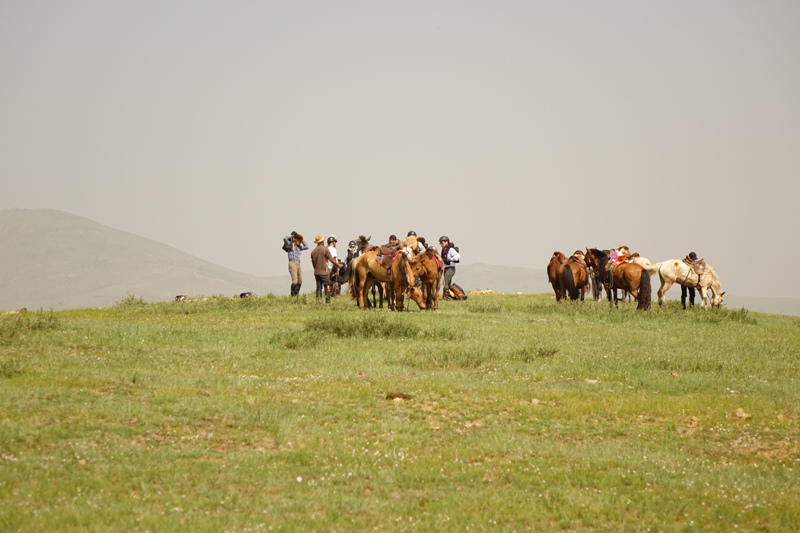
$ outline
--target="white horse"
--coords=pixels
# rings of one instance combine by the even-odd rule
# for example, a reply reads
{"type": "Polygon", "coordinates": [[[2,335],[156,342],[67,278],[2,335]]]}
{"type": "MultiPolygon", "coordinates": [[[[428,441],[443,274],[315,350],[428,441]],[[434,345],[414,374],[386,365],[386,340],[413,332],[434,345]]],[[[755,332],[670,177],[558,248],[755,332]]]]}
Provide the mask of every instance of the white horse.
{"type": "Polygon", "coordinates": [[[661,285],[657,293],[659,305],[663,304],[665,294],[674,283],[688,287],[697,287],[702,302],[701,305],[702,309],[707,310],[707,292],[711,290],[711,308],[720,308],[722,303],[724,294],[718,277],[715,271],[710,265],[706,264],[702,275],[698,276],[692,268],[680,259],[671,259],[658,264],[658,269],[661,285]]]}

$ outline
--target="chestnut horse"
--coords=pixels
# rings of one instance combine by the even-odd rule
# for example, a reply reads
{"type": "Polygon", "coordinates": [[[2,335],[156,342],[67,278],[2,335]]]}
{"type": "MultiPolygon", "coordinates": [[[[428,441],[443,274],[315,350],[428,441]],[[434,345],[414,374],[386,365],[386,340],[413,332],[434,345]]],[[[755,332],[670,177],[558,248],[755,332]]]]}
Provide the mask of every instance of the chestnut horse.
{"type": "Polygon", "coordinates": [[[594,248],[587,248],[585,258],[587,265],[594,267],[601,277],[609,302],[611,302],[613,292],[613,300],[616,306],[620,298],[617,298],[617,289],[627,290],[638,301],[637,310],[650,310],[652,292],[650,280],[650,275],[645,267],[635,263],[627,262],[612,268],[609,267],[609,256],[602,251],[594,248]]]}
{"type": "Polygon", "coordinates": [[[584,301],[585,294],[588,289],[590,280],[588,268],[585,262],[584,255],[579,249],[571,256],[563,266],[562,277],[563,275],[563,291],[571,300],[575,300],[579,298],[584,301]]]}
{"type": "Polygon", "coordinates": [[[422,293],[426,306],[427,310],[440,311],[439,298],[439,293],[441,276],[443,272],[444,264],[437,250],[433,247],[429,247],[417,256],[413,268],[414,275],[420,278],[422,285],[422,293]]]}
{"type": "MultiPolygon", "coordinates": [[[[351,242],[355,244],[355,248],[348,248],[348,258],[344,275],[346,284],[352,279],[352,262],[363,254],[364,252],[379,249],[379,247],[369,243],[371,236],[359,235],[357,239],[351,242]]],[[[383,308],[383,303],[385,296],[384,283],[372,283],[368,291],[371,289],[372,297],[371,304],[368,297],[366,303],[368,307],[378,307],[383,308]]],[[[350,288],[352,290],[352,284],[350,288]]]]}
{"type": "Polygon", "coordinates": [[[708,263],[703,263],[704,269],[702,274],[698,275],[693,268],[679,259],[671,259],[661,263],[658,269],[661,285],[658,291],[658,303],[662,306],[667,290],[675,283],[689,287],[697,287],[701,300],[701,308],[707,311],[707,292],[711,290],[711,308],[720,308],[722,303],[725,292],[721,289],[720,281],[714,269],[708,263]]]}
{"type": "Polygon", "coordinates": [[[552,255],[547,268],[548,279],[554,290],[556,299],[558,301],[565,297],[563,283],[563,274],[564,266],[569,259],[560,251],[555,251],[552,255]]]}
{"type": "Polygon", "coordinates": [[[414,286],[414,278],[409,260],[404,252],[395,252],[392,261],[390,269],[385,268],[377,259],[379,249],[365,252],[352,262],[350,284],[351,294],[357,301],[359,308],[363,309],[367,307],[367,291],[376,283],[386,282],[389,294],[390,310],[404,310],[404,298],[406,293],[423,311],[426,307],[422,297],[422,292],[414,286]]]}
{"type": "Polygon", "coordinates": [[[614,304],[617,305],[616,290],[618,288],[626,290],[638,303],[637,310],[649,310],[651,306],[651,291],[650,275],[645,267],[635,263],[629,262],[624,262],[613,267],[611,274],[611,288],[615,296],[614,304]]]}

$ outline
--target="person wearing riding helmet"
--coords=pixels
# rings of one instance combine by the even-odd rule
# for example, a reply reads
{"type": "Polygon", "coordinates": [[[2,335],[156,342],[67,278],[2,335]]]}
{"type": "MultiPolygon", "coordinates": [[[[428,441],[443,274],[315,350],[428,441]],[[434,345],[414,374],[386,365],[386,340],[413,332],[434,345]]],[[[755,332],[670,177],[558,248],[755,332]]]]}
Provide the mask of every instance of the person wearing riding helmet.
{"type": "Polygon", "coordinates": [[[328,287],[330,293],[335,296],[339,294],[337,290],[341,287],[337,282],[339,274],[339,268],[336,264],[338,260],[337,252],[336,248],[337,240],[333,234],[327,238],[326,243],[332,258],[333,259],[328,261],[328,267],[330,284],[328,287]]]}
{"type": "Polygon", "coordinates": [[[328,249],[334,261],[328,261],[328,267],[329,271],[331,271],[337,259],[337,252],[336,248],[337,240],[333,234],[327,238],[326,242],[328,249]]]}
{"type": "Polygon", "coordinates": [[[358,245],[355,240],[351,240],[348,244],[348,248],[346,258],[344,262],[346,266],[351,260],[359,255],[358,250],[358,245]]]}
{"type": "Polygon", "coordinates": [[[455,272],[455,267],[456,263],[460,262],[460,256],[454,245],[450,241],[449,237],[445,236],[441,236],[439,239],[439,243],[442,248],[441,256],[444,263],[444,276],[443,299],[448,300],[449,299],[449,292],[455,272]]]}
{"type": "Polygon", "coordinates": [[[424,243],[424,238],[419,238],[415,231],[409,231],[407,235],[407,242],[409,237],[414,237],[417,242],[416,248],[414,252],[415,256],[426,251],[426,247],[424,243]]]}

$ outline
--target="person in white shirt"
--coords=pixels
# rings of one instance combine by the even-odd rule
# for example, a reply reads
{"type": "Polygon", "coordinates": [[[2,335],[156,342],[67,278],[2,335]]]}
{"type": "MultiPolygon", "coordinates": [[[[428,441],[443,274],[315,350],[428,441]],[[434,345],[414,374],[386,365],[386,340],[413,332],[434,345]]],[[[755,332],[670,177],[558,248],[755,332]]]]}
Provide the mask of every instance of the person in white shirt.
{"type": "Polygon", "coordinates": [[[445,300],[449,299],[449,291],[451,287],[453,277],[456,269],[455,267],[456,263],[460,262],[460,255],[458,249],[450,240],[446,235],[439,238],[439,243],[442,248],[441,256],[444,263],[444,278],[443,297],[445,300]]]}

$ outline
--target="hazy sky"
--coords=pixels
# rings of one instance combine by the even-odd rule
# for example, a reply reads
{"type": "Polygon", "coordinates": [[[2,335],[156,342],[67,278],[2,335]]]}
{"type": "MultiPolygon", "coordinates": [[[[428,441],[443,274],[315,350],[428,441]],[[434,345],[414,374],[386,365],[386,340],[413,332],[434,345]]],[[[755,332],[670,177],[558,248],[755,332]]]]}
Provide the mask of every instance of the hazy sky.
{"type": "Polygon", "coordinates": [[[336,234],[342,252],[348,240],[367,233],[377,242],[412,229],[432,242],[445,233],[460,247],[463,261],[544,268],[554,250],[626,245],[655,262],[696,252],[715,267],[728,294],[800,297],[800,284],[770,282],[776,269],[798,270],[797,210],[800,175],[800,1],[599,2],[595,1],[409,2],[8,1],[0,1],[0,208],[50,208],[70,212],[174,247],[223,266],[258,275],[288,275],[280,241],[289,232],[336,234]]]}

